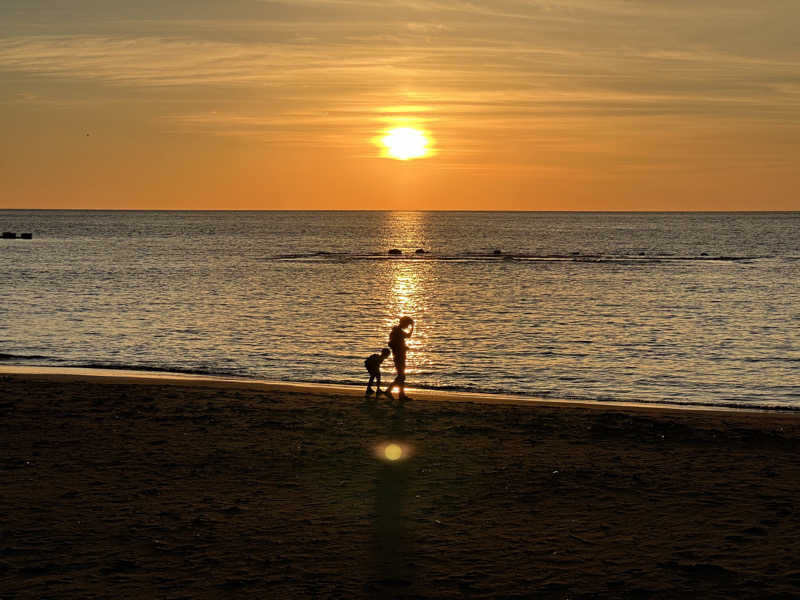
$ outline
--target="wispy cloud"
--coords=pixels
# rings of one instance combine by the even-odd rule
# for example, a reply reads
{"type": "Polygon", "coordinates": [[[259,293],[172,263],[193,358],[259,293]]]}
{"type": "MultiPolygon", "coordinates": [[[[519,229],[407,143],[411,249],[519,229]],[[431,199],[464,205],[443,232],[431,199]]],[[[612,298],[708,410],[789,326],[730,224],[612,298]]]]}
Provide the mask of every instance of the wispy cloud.
{"type": "Polygon", "coordinates": [[[272,86],[277,95],[293,100],[304,94],[313,99],[320,90],[355,94],[376,92],[389,97],[400,89],[414,91],[434,102],[462,102],[466,100],[489,111],[492,104],[507,111],[513,104],[523,109],[589,110],[593,104],[600,115],[621,111],[638,112],[732,112],[738,107],[762,106],[772,114],[794,115],[799,102],[800,63],[782,58],[744,57],[707,49],[620,51],[561,48],[530,43],[524,46],[489,39],[447,40],[433,44],[409,43],[401,46],[349,38],[346,43],[239,43],[156,37],[122,38],[75,36],[29,36],[0,39],[0,69],[70,79],[93,80],[115,85],[162,87],[171,86],[272,86]]]}
{"type": "Polygon", "coordinates": [[[288,144],[325,144],[346,148],[388,123],[414,120],[433,129],[460,149],[460,158],[466,161],[473,147],[502,148],[517,143],[588,147],[584,131],[599,137],[624,128],[634,137],[646,130],[644,123],[660,124],[682,117],[685,123],[766,121],[782,124],[800,121],[800,54],[777,33],[800,28],[800,5],[779,0],[765,0],[757,5],[743,0],[672,0],[664,3],[641,0],[497,0],[483,3],[466,0],[272,0],[257,3],[246,18],[200,11],[190,19],[169,16],[154,22],[133,14],[111,26],[96,22],[94,29],[127,29],[104,34],[13,34],[0,39],[0,70],[62,81],[89,82],[113,89],[164,90],[190,98],[208,98],[209,109],[179,111],[162,109],[161,120],[174,130],[251,137],[288,144]],[[225,106],[214,113],[211,98],[225,106]]]}

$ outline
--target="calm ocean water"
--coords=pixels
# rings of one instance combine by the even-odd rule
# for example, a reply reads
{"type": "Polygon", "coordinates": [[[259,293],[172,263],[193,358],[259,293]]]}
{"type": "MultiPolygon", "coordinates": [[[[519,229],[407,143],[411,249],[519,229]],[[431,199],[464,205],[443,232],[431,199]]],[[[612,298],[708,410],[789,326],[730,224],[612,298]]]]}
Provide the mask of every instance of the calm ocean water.
{"type": "MultiPolygon", "coordinates": [[[[418,323],[410,345],[409,386],[596,400],[800,407],[800,213],[481,213],[0,211],[0,230],[34,233],[34,240],[0,240],[0,364],[115,367],[222,374],[265,379],[363,384],[363,359],[385,345],[390,328],[400,315],[411,315],[418,323]],[[402,249],[402,257],[389,257],[390,248],[402,249]]],[[[390,359],[383,372],[393,373],[390,359]]]]}

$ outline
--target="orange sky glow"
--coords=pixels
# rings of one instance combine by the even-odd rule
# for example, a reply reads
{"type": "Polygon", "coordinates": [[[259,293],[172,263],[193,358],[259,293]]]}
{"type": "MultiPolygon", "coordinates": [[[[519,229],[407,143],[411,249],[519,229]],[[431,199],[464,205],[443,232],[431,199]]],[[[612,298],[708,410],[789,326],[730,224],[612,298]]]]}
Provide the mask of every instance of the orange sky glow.
{"type": "Polygon", "coordinates": [[[800,4],[783,0],[670,0],[501,0],[476,3],[463,0],[243,0],[164,3],[78,0],[65,7],[50,0],[7,0],[0,7],[0,208],[210,209],[563,210],[800,210],[800,45],[800,4]],[[424,135],[424,149],[393,149],[380,141],[396,129],[424,135]]]}

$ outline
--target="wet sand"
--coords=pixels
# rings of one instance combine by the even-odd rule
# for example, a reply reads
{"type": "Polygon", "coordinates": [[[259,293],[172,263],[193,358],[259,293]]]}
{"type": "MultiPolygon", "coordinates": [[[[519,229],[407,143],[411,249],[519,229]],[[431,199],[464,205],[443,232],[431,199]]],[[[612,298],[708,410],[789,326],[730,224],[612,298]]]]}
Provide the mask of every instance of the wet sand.
{"type": "Polygon", "coordinates": [[[157,380],[137,378],[4,374],[0,376],[0,464],[2,471],[0,558],[0,598],[595,598],[755,598],[800,596],[800,415],[782,413],[683,411],[649,408],[487,402],[474,398],[428,394],[408,404],[365,401],[358,390],[295,386],[260,386],[196,379],[157,380]],[[405,449],[407,455],[394,463],[379,456],[390,441],[405,449]]]}

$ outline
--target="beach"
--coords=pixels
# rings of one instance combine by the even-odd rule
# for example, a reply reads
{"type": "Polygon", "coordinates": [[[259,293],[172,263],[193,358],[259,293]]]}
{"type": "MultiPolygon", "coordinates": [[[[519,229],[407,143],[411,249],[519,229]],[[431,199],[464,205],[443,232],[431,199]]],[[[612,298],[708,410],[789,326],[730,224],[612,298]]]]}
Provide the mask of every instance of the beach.
{"type": "Polygon", "coordinates": [[[2,463],[0,598],[567,598],[784,598],[800,596],[800,523],[796,500],[800,477],[800,415],[793,412],[705,410],[497,400],[416,391],[412,402],[365,399],[361,388],[263,384],[196,378],[95,377],[86,375],[0,373],[0,459],[2,463]]]}

